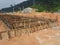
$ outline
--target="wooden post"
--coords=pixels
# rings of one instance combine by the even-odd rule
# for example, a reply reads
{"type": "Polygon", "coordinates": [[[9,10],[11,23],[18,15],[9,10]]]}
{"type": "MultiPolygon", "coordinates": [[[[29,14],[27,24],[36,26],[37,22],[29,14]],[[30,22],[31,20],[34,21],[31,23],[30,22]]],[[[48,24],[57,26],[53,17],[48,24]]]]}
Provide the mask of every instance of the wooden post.
{"type": "Polygon", "coordinates": [[[30,33],[33,33],[33,27],[31,27],[30,33]]]}
{"type": "Polygon", "coordinates": [[[7,32],[8,32],[8,37],[10,40],[11,37],[9,29],[7,32]]]}
{"type": "Polygon", "coordinates": [[[24,24],[23,23],[25,29],[25,24],[26,26],[25,21],[26,20],[23,20],[24,24]]]}
{"type": "Polygon", "coordinates": [[[14,30],[14,34],[16,37],[16,30],[14,30]]]}
{"type": "Polygon", "coordinates": [[[3,33],[0,33],[0,40],[2,40],[2,35],[1,34],[3,33]]]}
{"type": "Polygon", "coordinates": [[[41,27],[40,29],[41,25],[41,21],[39,21],[39,30],[41,30],[41,27]]]}
{"type": "Polygon", "coordinates": [[[30,32],[31,34],[32,30],[30,27],[30,32]]]}
{"type": "Polygon", "coordinates": [[[31,24],[31,19],[29,19],[29,29],[31,24]]]}
{"type": "Polygon", "coordinates": [[[31,20],[29,20],[28,26],[29,28],[28,33],[30,34],[32,29],[31,24],[31,20]]]}
{"type": "Polygon", "coordinates": [[[34,26],[33,28],[33,32],[37,31],[36,30],[34,26]]]}
{"type": "Polygon", "coordinates": [[[20,35],[21,37],[21,33],[22,33],[20,29],[20,35]]]}

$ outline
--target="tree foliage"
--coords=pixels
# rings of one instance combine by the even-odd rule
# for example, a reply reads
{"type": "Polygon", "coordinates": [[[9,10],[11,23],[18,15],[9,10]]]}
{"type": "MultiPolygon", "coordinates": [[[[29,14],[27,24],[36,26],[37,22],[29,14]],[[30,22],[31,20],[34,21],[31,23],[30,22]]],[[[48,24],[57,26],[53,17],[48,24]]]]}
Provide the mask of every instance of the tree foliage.
{"type": "MultiPolygon", "coordinates": [[[[38,9],[40,10],[38,11],[43,10],[53,12],[58,11],[60,8],[60,0],[35,0],[35,7],[33,4],[34,8],[39,7],[38,9]],[[40,6],[37,6],[38,5],[40,6]]],[[[31,1],[33,0],[29,0],[31,1]]]]}

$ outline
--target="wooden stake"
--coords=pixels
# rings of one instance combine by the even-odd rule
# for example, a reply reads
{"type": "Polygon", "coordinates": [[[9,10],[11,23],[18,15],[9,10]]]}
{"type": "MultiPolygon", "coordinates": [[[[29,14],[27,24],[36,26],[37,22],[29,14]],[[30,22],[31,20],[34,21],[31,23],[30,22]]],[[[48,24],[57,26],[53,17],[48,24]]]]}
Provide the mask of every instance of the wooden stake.
{"type": "Polygon", "coordinates": [[[10,39],[11,38],[10,31],[6,31],[8,32],[8,38],[10,39]]]}
{"type": "Polygon", "coordinates": [[[16,30],[14,30],[14,34],[16,38],[16,30]]]}
{"type": "Polygon", "coordinates": [[[2,40],[2,35],[1,34],[3,33],[0,33],[0,40],[2,40]]]}

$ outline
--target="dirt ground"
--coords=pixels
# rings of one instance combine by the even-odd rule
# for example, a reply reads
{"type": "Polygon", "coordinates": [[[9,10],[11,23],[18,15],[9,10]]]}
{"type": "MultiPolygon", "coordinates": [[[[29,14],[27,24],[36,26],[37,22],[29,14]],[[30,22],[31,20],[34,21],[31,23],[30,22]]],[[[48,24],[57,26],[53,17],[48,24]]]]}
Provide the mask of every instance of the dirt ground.
{"type": "MultiPolygon", "coordinates": [[[[34,14],[25,14],[25,15],[23,14],[25,16],[27,15],[28,17],[34,17],[34,16],[40,17],[41,16],[41,17],[43,16],[47,18],[58,18],[58,22],[57,23],[59,24],[56,26],[55,27],[49,28],[48,29],[40,30],[40,31],[35,32],[28,35],[28,34],[22,34],[22,36],[19,37],[15,37],[9,40],[0,40],[0,45],[60,45],[60,19],[59,18],[60,18],[60,16],[59,16],[60,14],[56,14],[56,13],[54,13],[52,14],[52,13],[46,13],[44,12],[44,13],[41,12],[41,13],[38,13],[38,12],[35,13],[34,14]],[[33,15],[35,15],[33,16],[33,15]]],[[[1,26],[0,29],[1,29],[1,26]]],[[[21,14],[20,14],[21,15],[21,14]]],[[[3,27],[3,26],[2,27],[3,27]]]]}
{"type": "Polygon", "coordinates": [[[28,35],[26,34],[27,35],[23,34],[22,35],[21,37],[16,37],[9,40],[0,40],[0,45],[60,45],[60,27],[59,30],[55,30],[52,28],[53,29],[47,28],[49,29],[46,29],[32,33],[28,35]]]}

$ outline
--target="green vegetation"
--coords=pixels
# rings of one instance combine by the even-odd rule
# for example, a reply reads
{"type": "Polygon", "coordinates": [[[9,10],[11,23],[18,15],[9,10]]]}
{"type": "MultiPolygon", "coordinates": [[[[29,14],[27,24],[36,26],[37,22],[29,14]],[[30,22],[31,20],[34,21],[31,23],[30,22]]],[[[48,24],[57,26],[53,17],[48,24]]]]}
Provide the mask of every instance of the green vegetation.
{"type": "MultiPolygon", "coordinates": [[[[35,0],[35,4],[30,7],[32,7],[38,9],[39,12],[44,11],[55,12],[59,10],[60,8],[60,0],[35,0]]],[[[33,0],[29,0],[31,1],[33,0]]]]}
{"type": "Polygon", "coordinates": [[[34,5],[33,5],[30,7],[38,9],[38,13],[39,12],[45,11],[45,9],[42,5],[36,4],[34,5]]]}

